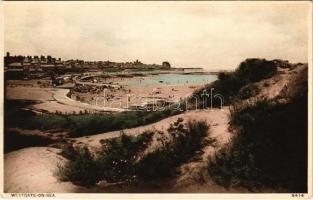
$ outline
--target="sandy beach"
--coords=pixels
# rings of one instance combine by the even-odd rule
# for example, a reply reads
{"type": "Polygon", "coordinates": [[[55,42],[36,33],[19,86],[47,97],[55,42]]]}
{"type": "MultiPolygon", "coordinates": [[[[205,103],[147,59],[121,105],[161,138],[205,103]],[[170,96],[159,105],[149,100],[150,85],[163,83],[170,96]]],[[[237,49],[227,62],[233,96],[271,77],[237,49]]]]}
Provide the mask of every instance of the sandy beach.
{"type": "MultiPolygon", "coordinates": [[[[205,84],[188,84],[184,83],[176,85],[162,84],[156,85],[129,85],[121,84],[118,89],[110,88],[96,91],[98,92],[81,92],[76,89],[70,89],[70,92],[65,92],[68,90],[49,86],[39,80],[31,80],[29,81],[9,81],[6,87],[6,99],[11,100],[27,100],[36,101],[36,103],[30,107],[37,111],[44,112],[69,114],[73,113],[84,112],[113,111],[113,112],[125,110],[146,104],[156,102],[160,100],[172,103],[177,102],[191,95],[196,90],[202,87],[205,84]]],[[[135,81],[142,80],[142,77],[134,77],[130,78],[113,78],[105,79],[106,82],[115,81],[125,81],[125,79],[135,81]]],[[[84,82],[84,84],[92,84],[89,82],[84,82]]],[[[159,106],[167,106],[164,103],[159,106]]],[[[147,75],[145,79],[150,78],[147,75]]]]}

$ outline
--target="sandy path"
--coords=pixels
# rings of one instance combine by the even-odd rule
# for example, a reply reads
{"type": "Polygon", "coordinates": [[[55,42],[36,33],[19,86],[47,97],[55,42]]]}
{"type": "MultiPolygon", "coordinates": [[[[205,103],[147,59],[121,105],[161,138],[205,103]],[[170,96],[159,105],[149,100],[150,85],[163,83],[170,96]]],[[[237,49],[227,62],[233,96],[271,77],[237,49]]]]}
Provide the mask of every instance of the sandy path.
{"type": "Polygon", "coordinates": [[[23,86],[16,87],[6,87],[7,91],[6,98],[13,100],[29,100],[40,101],[41,103],[32,106],[33,109],[39,111],[45,111],[55,113],[56,111],[64,113],[71,113],[75,112],[78,113],[81,111],[89,110],[106,111],[115,111],[119,112],[121,111],[125,111],[125,109],[101,107],[80,102],[72,99],[66,96],[69,90],[68,89],[46,88],[23,86]]]}
{"type": "Polygon", "coordinates": [[[108,111],[112,111],[119,112],[126,111],[126,109],[119,108],[103,107],[89,104],[76,101],[68,97],[67,94],[70,91],[67,89],[58,89],[53,92],[53,98],[60,103],[63,104],[80,108],[89,110],[108,111]]]}
{"type": "Polygon", "coordinates": [[[57,91],[62,89],[51,88],[47,88],[33,87],[25,86],[11,87],[12,86],[5,88],[7,89],[6,98],[10,100],[28,100],[39,101],[40,103],[32,105],[31,109],[38,111],[44,111],[52,113],[55,113],[56,111],[64,113],[71,113],[75,112],[78,113],[81,111],[85,111],[85,109],[74,106],[61,104],[55,100],[54,96],[57,91]]]}

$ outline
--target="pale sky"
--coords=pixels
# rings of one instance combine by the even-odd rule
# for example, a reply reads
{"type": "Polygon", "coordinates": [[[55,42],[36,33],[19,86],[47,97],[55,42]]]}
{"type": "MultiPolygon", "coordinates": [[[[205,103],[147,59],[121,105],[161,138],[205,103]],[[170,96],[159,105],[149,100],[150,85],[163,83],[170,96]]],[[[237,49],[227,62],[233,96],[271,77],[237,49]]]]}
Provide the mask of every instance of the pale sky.
{"type": "Polygon", "coordinates": [[[187,2],[183,1],[169,2],[164,1],[158,2],[145,1],[135,2],[53,2],[4,2],[4,50],[9,51],[13,54],[32,55],[50,55],[64,59],[107,60],[119,62],[132,61],[138,59],[144,63],[160,63],[164,61],[169,61],[173,67],[202,67],[208,70],[217,69],[233,69],[242,61],[247,58],[287,59],[292,62],[308,62],[308,39],[310,2],[213,2],[209,1],[195,2],[187,2]]]}

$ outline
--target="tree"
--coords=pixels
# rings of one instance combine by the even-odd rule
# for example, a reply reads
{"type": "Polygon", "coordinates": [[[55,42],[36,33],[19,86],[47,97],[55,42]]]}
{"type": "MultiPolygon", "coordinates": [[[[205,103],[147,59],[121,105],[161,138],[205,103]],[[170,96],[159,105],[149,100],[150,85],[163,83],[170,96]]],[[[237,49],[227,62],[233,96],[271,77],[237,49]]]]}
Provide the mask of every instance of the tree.
{"type": "Polygon", "coordinates": [[[170,68],[171,66],[169,62],[168,61],[164,61],[162,64],[163,67],[166,68],[170,68]]]}

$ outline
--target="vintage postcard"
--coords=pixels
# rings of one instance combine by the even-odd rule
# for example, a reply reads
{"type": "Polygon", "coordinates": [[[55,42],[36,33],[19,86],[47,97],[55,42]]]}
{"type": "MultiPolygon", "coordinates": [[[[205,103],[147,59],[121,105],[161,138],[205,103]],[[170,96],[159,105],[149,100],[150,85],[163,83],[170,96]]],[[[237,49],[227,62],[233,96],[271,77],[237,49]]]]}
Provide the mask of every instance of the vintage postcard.
{"type": "Polygon", "coordinates": [[[1,41],[3,45],[1,64],[1,166],[1,198],[69,198],[136,199],[308,199],[312,198],[312,2],[308,1],[3,1],[1,5],[1,41]]]}

